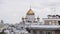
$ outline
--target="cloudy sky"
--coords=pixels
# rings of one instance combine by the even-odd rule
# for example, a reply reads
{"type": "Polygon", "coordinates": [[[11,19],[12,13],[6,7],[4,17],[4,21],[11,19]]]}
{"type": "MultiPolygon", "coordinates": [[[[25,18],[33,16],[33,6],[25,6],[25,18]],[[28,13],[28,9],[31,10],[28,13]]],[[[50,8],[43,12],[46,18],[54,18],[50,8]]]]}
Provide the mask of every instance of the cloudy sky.
{"type": "Polygon", "coordinates": [[[0,0],[0,20],[4,20],[5,23],[10,23],[10,24],[19,23],[21,21],[21,18],[22,16],[26,16],[25,14],[26,14],[27,11],[30,9],[30,5],[31,5],[31,9],[35,12],[36,15],[36,17],[39,16],[40,18],[43,18],[46,17],[48,14],[59,14],[60,13],[60,0],[0,0]],[[54,8],[54,10],[52,10],[54,8]],[[54,11],[54,10],[56,10],[54,11]]]}

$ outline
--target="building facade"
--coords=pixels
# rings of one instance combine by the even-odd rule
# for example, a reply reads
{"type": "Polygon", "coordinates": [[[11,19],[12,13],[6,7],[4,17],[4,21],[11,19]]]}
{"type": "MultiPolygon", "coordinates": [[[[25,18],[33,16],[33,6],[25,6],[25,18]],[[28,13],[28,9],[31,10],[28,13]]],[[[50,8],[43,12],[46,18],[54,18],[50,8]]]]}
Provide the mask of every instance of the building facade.
{"type": "Polygon", "coordinates": [[[25,28],[28,29],[29,33],[32,34],[60,34],[60,16],[58,15],[48,15],[47,18],[42,18],[43,20],[43,22],[40,22],[40,18],[39,17],[35,18],[35,14],[32,9],[29,9],[26,15],[26,17],[22,17],[22,23],[26,24],[25,25],[25,28]],[[42,23],[43,23],[43,24],[42,25],[42,23]]]}

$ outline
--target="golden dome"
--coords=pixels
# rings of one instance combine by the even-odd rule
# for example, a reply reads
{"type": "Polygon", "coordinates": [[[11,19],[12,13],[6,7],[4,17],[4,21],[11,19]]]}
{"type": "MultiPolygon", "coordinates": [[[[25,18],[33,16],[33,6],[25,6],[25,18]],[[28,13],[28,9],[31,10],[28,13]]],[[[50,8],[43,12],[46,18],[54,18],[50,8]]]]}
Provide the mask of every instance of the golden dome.
{"type": "Polygon", "coordinates": [[[28,10],[27,15],[34,15],[34,13],[31,8],[30,10],[29,8],[29,12],[28,10]]]}
{"type": "Polygon", "coordinates": [[[38,15],[37,19],[40,19],[38,15]]]}
{"type": "Polygon", "coordinates": [[[22,17],[22,19],[25,19],[25,17],[22,17]]]}

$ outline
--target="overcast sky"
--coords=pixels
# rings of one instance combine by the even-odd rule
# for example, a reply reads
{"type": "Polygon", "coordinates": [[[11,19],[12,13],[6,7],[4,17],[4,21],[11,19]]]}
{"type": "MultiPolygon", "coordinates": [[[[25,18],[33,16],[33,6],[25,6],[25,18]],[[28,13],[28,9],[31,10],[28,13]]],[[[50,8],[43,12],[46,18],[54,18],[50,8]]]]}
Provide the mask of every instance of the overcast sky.
{"type": "Polygon", "coordinates": [[[45,17],[49,14],[59,14],[60,12],[60,0],[0,0],[0,20],[4,20],[5,23],[11,23],[9,24],[13,23],[11,24],[18,23],[21,21],[21,17],[23,16],[27,16],[25,15],[28,10],[30,9],[30,4],[31,6],[32,11],[33,10],[36,15],[36,17],[39,16],[40,18],[44,18],[45,17]],[[54,11],[50,8],[55,8],[56,11],[54,11]]]}

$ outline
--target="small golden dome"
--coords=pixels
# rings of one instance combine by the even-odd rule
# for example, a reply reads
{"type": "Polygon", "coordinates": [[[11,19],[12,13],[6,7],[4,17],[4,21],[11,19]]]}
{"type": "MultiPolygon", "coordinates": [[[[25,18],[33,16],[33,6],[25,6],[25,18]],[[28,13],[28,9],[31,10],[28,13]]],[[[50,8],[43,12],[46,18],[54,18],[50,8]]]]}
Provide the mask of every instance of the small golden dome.
{"type": "Polygon", "coordinates": [[[34,13],[31,8],[30,10],[29,8],[29,12],[28,10],[27,15],[34,15],[34,13]]]}
{"type": "Polygon", "coordinates": [[[25,19],[25,17],[22,17],[22,19],[25,19]]]}
{"type": "Polygon", "coordinates": [[[38,15],[37,19],[40,19],[38,15]]]}

